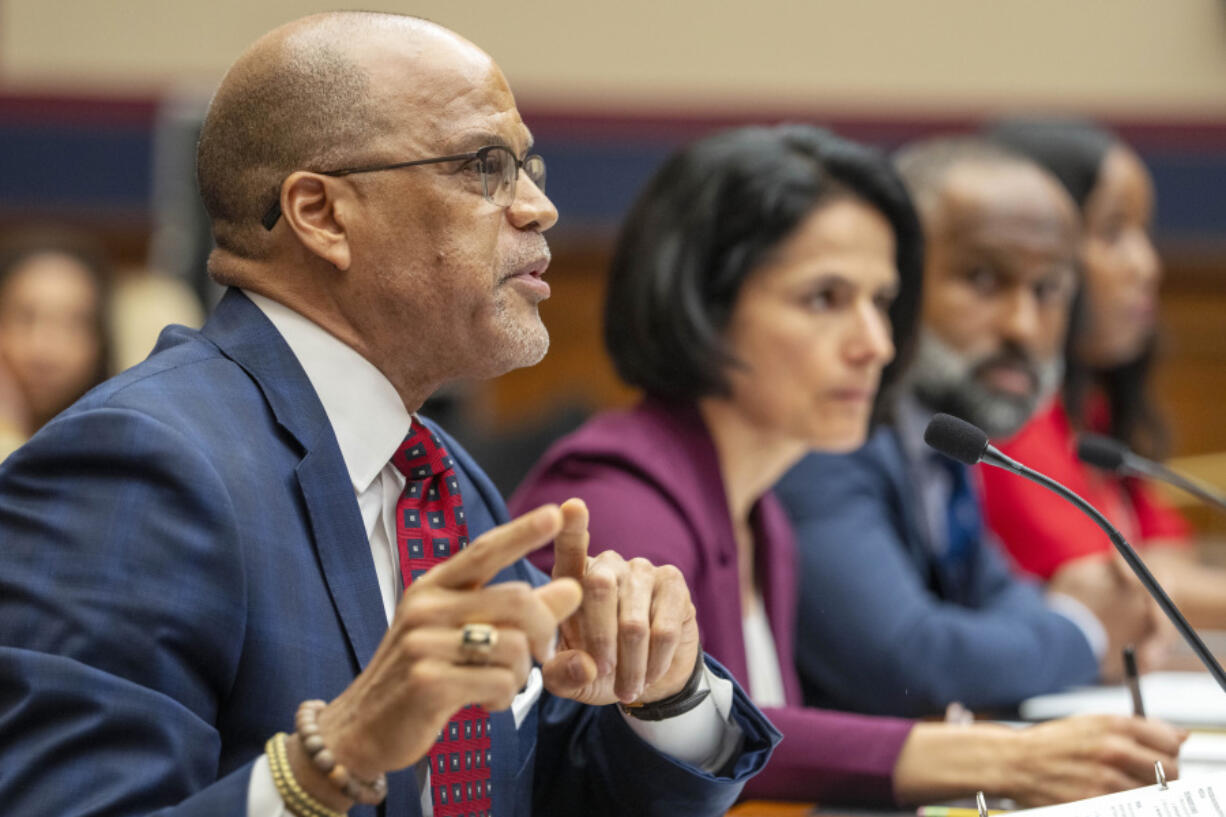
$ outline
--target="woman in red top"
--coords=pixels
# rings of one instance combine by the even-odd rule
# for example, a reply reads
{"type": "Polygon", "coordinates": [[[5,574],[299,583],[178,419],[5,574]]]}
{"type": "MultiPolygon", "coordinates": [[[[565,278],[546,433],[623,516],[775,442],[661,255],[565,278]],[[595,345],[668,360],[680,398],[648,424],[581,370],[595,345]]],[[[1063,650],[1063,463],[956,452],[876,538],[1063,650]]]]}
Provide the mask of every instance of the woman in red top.
{"type": "MultiPolygon", "coordinates": [[[[1161,458],[1166,448],[1166,430],[1146,390],[1154,359],[1157,295],[1162,270],[1149,233],[1154,202],[1151,176],[1135,152],[1113,134],[1083,121],[1014,121],[997,126],[990,134],[995,140],[1039,162],[1061,180],[1081,209],[1084,221],[1081,251],[1083,286],[1067,347],[1064,393],[1000,448],[1007,454],[1063,483],[1098,507],[1133,544],[1146,548],[1146,560],[1160,573],[1193,623],[1212,626],[1226,625],[1226,574],[1196,564],[1186,546],[1189,532],[1186,521],[1157,497],[1152,486],[1133,479],[1120,479],[1082,464],[1075,456],[1075,434],[1082,429],[1110,435],[1146,457],[1161,458]]],[[[1108,556],[1114,551],[1108,537],[1083,513],[1045,489],[997,469],[982,468],[981,475],[986,520],[1023,570],[1046,580],[1074,561],[1082,565],[1108,556]]]]}

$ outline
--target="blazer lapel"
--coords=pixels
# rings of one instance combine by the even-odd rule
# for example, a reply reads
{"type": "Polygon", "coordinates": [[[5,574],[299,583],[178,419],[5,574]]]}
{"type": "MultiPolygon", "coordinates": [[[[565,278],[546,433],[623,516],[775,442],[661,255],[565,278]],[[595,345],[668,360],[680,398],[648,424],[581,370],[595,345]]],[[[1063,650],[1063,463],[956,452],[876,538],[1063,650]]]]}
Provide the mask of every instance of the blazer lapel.
{"type": "MultiPolygon", "coordinates": [[[[316,551],[334,604],[358,666],[364,670],[388,627],[364,528],[350,481],[337,445],[333,439],[330,446],[321,444],[307,453],[296,469],[315,540],[316,551]]],[[[388,775],[388,792],[382,814],[398,817],[420,817],[420,801],[414,767],[388,775]]]]}
{"type": "Polygon", "coordinates": [[[359,668],[365,668],[388,627],[377,579],[359,510],[339,452],[313,450],[307,453],[296,470],[315,540],[316,551],[333,601],[359,668]],[[343,479],[338,481],[338,466],[343,479]]]}
{"type": "MultiPolygon", "coordinates": [[[[345,464],[326,412],[296,357],[266,316],[241,292],[232,288],[226,293],[203,330],[227,357],[235,361],[257,382],[280,426],[299,443],[304,455],[295,470],[312,533],[314,549],[356,665],[364,670],[388,627],[364,526],[345,464]]],[[[420,817],[422,809],[413,767],[390,775],[387,799],[376,813],[397,817],[420,817]]]]}
{"type": "Polygon", "coordinates": [[[791,526],[779,501],[773,493],[767,493],[758,502],[755,513],[757,544],[756,558],[764,573],[763,594],[768,621],[774,637],[786,701],[790,705],[798,705],[803,696],[798,675],[794,670],[794,641],[796,629],[796,601],[799,590],[796,566],[796,546],[791,526]]]}
{"type": "Polygon", "coordinates": [[[357,666],[364,669],[388,626],[362,520],[344,462],[323,406],[292,351],[260,310],[237,289],[227,292],[202,331],[224,354],[242,367],[259,385],[279,424],[302,446],[304,456],[295,470],[314,538],[314,548],[357,666]]]}
{"type": "Polygon", "coordinates": [[[948,597],[948,589],[934,557],[935,550],[926,525],[920,501],[898,431],[890,427],[880,438],[880,448],[896,499],[909,553],[931,589],[944,599],[948,597]]]}

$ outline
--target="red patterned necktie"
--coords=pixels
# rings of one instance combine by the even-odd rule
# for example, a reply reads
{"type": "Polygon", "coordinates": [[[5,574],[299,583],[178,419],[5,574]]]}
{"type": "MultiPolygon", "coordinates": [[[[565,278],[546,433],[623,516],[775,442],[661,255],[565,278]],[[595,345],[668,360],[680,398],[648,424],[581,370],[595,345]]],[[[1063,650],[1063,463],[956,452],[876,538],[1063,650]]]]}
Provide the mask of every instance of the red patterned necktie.
{"type": "MultiPolygon", "coordinates": [[[[392,458],[392,462],[408,480],[396,508],[397,540],[402,578],[406,589],[417,577],[468,545],[468,528],[453,459],[447,453],[436,435],[414,419],[408,435],[392,458]]],[[[429,754],[434,817],[489,817],[491,810],[490,762],[492,758],[489,714],[482,706],[470,705],[458,711],[449,722],[429,754]]]]}

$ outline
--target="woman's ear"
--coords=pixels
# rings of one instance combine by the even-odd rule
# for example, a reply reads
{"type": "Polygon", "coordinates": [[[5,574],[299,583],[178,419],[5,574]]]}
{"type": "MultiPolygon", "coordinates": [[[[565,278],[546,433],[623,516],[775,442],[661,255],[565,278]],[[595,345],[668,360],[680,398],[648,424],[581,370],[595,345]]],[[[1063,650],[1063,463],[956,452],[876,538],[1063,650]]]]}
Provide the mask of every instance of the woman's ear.
{"type": "Polygon", "coordinates": [[[345,187],[339,180],[306,171],[299,171],[289,175],[281,186],[281,204],[283,217],[300,242],[306,249],[329,263],[338,270],[345,271],[350,266],[351,255],[343,212],[346,193],[345,187]]]}

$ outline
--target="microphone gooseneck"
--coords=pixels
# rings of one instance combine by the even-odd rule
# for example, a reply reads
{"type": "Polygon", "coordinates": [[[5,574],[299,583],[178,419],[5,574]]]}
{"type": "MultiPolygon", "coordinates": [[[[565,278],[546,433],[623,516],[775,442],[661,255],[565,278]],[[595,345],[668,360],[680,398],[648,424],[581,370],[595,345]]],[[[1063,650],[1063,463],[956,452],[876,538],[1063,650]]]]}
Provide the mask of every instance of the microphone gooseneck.
{"type": "Polygon", "coordinates": [[[924,436],[925,442],[939,452],[968,465],[981,461],[1012,472],[1048,488],[1072,503],[1089,516],[1106,532],[1114,546],[1146,589],[1223,690],[1226,691],[1226,673],[1133,548],[1099,511],[1079,495],[1053,479],[1010,458],[990,444],[985,433],[974,425],[946,414],[937,414],[930,421],[924,436]]]}
{"type": "Polygon", "coordinates": [[[1226,512],[1226,497],[1212,488],[1197,480],[1185,476],[1159,463],[1139,456],[1119,441],[1106,436],[1086,433],[1078,435],[1076,449],[1078,458],[1089,465],[1124,476],[1142,477],[1175,486],[1221,511],[1226,512]]]}

